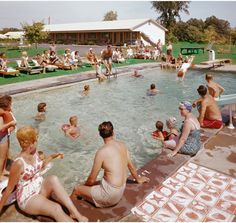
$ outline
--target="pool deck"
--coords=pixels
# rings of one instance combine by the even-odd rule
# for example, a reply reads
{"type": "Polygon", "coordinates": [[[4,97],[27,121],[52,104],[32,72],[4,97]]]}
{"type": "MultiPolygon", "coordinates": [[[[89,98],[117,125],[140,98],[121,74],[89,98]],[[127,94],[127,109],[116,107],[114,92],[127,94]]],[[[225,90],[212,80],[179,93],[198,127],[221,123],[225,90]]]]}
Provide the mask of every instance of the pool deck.
{"type": "MultiPolygon", "coordinates": [[[[167,158],[166,154],[169,153],[169,149],[164,151],[158,156],[138,170],[138,173],[150,177],[150,183],[139,185],[133,182],[131,178],[128,179],[126,189],[123,197],[119,203],[114,207],[102,209],[96,208],[92,205],[82,200],[73,200],[79,211],[88,217],[90,221],[131,221],[135,222],[140,221],[215,221],[235,221],[236,209],[236,171],[235,167],[236,159],[236,130],[231,130],[224,126],[221,130],[212,130],[206,129],[202,130],[201,139],[203,147],[195,157],[186,156],[179,154],[172,158],[167,158]]],[[[95,74],[90,71],[84,73],[44,79],[15,84],[0,86],[0,94],[3,93],[15,94],[40,89],[68,84],[73,84],[77,82],[90,79],[95,78],[95,74]]],[[[42,218],[34,219],[29,216],[23,215],[15,205],[10,205],[0,217],[0,221],[47,221],[51,220],[47,218],[42,218]]],[[[159,67],[157,63],[141,64],[118,68],[118,73],[132,72],[135,69],[144,70],[159,67]]],[[[229,68],[225,67],[224,71],[236,72],[236,66],[229,68]]]]}

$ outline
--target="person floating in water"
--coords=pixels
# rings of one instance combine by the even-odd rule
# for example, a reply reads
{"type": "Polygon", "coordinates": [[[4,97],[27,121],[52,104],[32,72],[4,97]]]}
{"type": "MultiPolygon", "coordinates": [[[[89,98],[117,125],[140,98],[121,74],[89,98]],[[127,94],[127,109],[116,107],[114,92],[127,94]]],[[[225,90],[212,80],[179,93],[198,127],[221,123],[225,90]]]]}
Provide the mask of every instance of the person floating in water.
{"type": "Polygon", "coordinates": [[[148,88],[147,94],[148,96],[152,96],[156,95],[159,91],[156,87],[156,85],[155,84],[151,84],[149,90],[148,88]]]}
{"type": "Polygon", "coordinates": [[[143,77],[143,75],[139,74],[137,70],[136,69],[132,75],[132,77],[135,77],[140,78],[138,77],[143,77]]]}
{"type": "Polygon", "coordinates": [[[75,139],[79,137],[80,136],[80,132],[78,126],[78,120],[77,116],[73,116],[69,118],[69,120],[70,124],[66,124],[62,125],[62,130],[64,131],[65,135],[66,136],[72,139],[75,139]]]}
{"type": "Polygon", "coordinates": [[[89,94],[90,90],[90,85],[85,85],[84,88],[83,92],[82,90],[82,95],[85,96],[87,96],[89,94]]]}
{"type": "Polygon", "coordinates": [[[42,102],[43,103],[39,103],[37,107],[38,112],[34,118],[36,121],[44,121],[46,118],[46,105],[47,107],[46,103],[42,102]]]}
{"type": "Polygon", "coordinates": [[[16,198],[19,208],[26,213],[30,215],[42,215],[50,217],[59,222],[71,222],[74,218],[78,221],[89,221],[86,217],[80,214],[68,195],[66,191],[60,182],[57,176],[48,176],[43,178],[41,171],[45,164],[39,157],[37,149],[38,135],[38,130],[30,126],[24,126],[17,131],[16,135],[21,148],[21,152],[16,157],[10,169],[9,182],[0,200],[0,213],[4,205],[15,187],[16,187],[16,198]],[[49,199],[52,195],[54,193],[61,204],[67,208],[69,215],[67,215],[58,203],[49,199]]]}
{"type": "Polygon", "coordinates": [[[93,166],[90,174],[84,185],[76,185],[71,196],[74,201],[79,196],[93,203],[98,207],[108,207],[113,206],[119,202],[123,195],[126,186],[127,174],[127,167],[137,183],[142,183],[149,182],[149,178],[142,176],[138,175],[135,167],[130,158],[128,150],[124,142],[119,141],[114,138],[114,134],[112,122],[108,121],[109,122],[104,122],[99,125],[98,129],[100,136],[104,139],[104,144],[96,153],[94,160],[93,166]],[[95,184],[98,175],[101,169],[104,169],[104,175],[99,185],[95,184]]]}
{"type": "Polygon", "coordinates": [[[177,77],[181,80],[183,80],[185,77],[185,75],[187,71],[190,67],[194,58],[194,56],[189,57],[191,58],[187,58],[183,61],[185,62],[181,65],[181,67],[178,72],[177,75],[177,77]]]}

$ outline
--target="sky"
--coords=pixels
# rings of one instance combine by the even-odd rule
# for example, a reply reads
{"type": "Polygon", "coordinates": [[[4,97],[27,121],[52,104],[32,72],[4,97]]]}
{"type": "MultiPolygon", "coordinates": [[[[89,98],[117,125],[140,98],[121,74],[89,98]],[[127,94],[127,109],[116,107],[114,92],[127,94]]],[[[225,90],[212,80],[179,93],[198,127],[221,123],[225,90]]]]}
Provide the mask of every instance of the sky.
{"type": "MultiPolygon", "coordinates": [[[[32,24],[34,22],[42,21],[47,25],[50,17],[51,24],[97,21],[102,21],[105,13],[111,10],[116,11],[118,15],[118,19],[135,19],[150,18],[155,19],[159,16],[151,6],[150,1],[4,1],[0,0],[0,28],[9,27],[21,28],[21,24],[24,23],[32,24]]],[[[181,18],[184,22],[192,18],[202,19],[204,20],[208,17],[215,15],[217,18],[226,20],[230,22],[231,27],[236,27],[236,1],[190,1],[189,8],[190,15],[181,14],[181,18]]]]}

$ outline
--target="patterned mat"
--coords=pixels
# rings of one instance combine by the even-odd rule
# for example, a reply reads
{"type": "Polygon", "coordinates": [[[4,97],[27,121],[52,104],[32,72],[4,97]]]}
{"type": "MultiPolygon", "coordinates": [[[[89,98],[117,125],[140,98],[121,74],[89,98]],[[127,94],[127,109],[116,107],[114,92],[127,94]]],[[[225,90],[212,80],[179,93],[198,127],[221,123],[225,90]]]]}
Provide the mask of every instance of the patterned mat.
{"type": "Polygon", "coordinates": [[[190,162],[188,162],[169,178],[163,182],[162,186],[158,188],[151,193],[137,206],[131,210],[133,214],[145,221],[165,222],[168,221],[174,222],[175,221],[199,222],[218,221],[229,222],[233,220],[236,214],[236,179],[190,162]]]}

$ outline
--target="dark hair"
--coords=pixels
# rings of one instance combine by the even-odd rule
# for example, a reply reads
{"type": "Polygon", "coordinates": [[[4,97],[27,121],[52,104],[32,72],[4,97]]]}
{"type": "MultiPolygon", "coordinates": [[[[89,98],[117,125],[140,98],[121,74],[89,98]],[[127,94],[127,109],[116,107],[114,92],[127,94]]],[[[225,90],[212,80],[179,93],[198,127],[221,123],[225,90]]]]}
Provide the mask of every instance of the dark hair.
{"type": "Polygon", "coordinates": [[[9,95],[4,95],[0,96],[0,108],[4,109],[4,110],[9,108],[11,105],[12,101],[12,97],[9,95]]]}
{"type": "Polygon", "coordinates": [[[205,79],[208,80],[212,80],[213,78],[213,77],[211,73],[207,73],[205,76],[205,79]]]}
{"type": "Polygon", "coordinates": [[[46,107],[46,103],[42,102],[43,103],[39,103],[38,106],[38,112],[44,112],[44,108],[46,107]]]}
{"type": "Polygon", "coordinates": [[[200,96],[202,96],[202,97],[206,95],[207,91],[207,89],[204,85],[200,85],[197,90],[200,96]]]}
{"type": "Polygon", "coordinates": [[[111,122],[109,121],[105,122],[104,122],[100,124],[98,128],[100,136],[103,138],[107,138],[112,136],[113,134],[113,126],[111,122]]]}
{"type": "Polygon", "coordinates": [[[156,122],[156,127],[159,131],[163,131],[163,126],[164,126],[163,122],[159,121],[156,122]]]}
{"type": "Polygon", "coordinates": [[[155,89],[156,85],[155,87],[155,84],[151,84],[150,87],[150,89],[155,89]]]}

